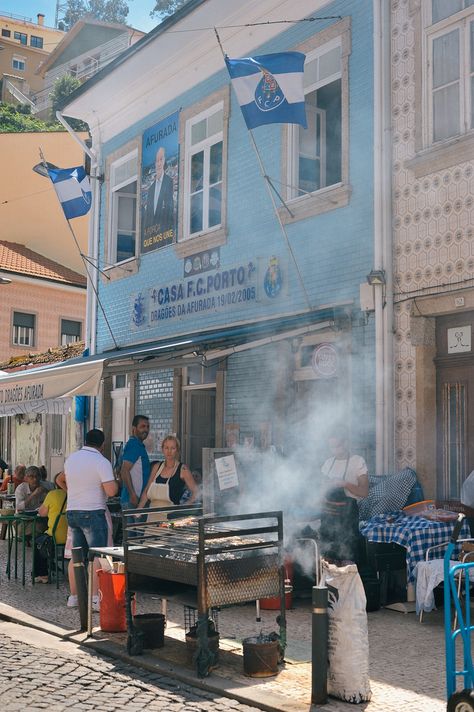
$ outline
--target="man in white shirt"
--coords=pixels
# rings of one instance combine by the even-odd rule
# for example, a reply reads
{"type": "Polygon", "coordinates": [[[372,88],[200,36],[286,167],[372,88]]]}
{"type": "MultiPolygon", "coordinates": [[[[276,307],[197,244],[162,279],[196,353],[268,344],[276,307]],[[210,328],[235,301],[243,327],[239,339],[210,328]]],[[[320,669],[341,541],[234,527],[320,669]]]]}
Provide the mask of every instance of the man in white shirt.
{"type": "MultiPolygon", "coordinates": [[[[82,547],[86,562],[89,548],[107,546],[107,524],[105,515],[106,498],[117,494],[118,486],[114,476],[111,464],[102,454],[104,439],[103,432],[94,428],[87,433],[84,447],[69,456],[66,461],[64,469],[67,487],[67,520],[72,533],[72,547],[82,547]]],[[[93,593],[93,607],[98,610],[97,583],[97,578],[94,574],[93,593]]]]}

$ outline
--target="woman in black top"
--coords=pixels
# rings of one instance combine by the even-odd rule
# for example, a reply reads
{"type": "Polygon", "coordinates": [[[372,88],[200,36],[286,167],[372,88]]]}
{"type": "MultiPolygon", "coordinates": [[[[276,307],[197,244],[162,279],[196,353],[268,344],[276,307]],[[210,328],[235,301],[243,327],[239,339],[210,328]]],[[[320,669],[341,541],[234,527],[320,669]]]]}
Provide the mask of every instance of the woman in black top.
{"type": "MultiPolygon", "coordinates": [[[[180,462],[180,444],[178,438],[170,435],[165,438],[162,443],[162,451],[165,457],[164,461],[153,466],[149,480],[138,503],[138,508],[142,508],[149,501],[151,507],[162,507],[178,505],[186,488],[190,490],[192,496],[185,504],[191,504],[195,501],[197,493],[197,486],[187,465],[180,462]]],[[[156,521],[165,520],[167,517],[158,513],[148,515],[148,521],[156,521]]]]}

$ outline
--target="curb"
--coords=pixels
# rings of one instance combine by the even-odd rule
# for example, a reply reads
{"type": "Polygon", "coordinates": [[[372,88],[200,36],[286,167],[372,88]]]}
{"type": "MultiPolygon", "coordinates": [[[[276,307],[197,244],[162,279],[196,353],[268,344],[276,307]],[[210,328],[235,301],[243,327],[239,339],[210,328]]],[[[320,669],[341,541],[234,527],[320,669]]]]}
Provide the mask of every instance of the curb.
{"type": "Polygon", "coordinates": [[[35,629],[92,650],[133,666],[141,668],[154,673],[175,679],[192,687],[196,688],[235,700],[243,704],[251,705],[267,712],[308,712],[319,708],[314,705],[302,705],[275,693],[259,691],[218,675],[202,679],[191,675],[186,668],[176,665],[171,665],[148,654],[133,657],[129,655],[117,644],[107,640],[100,640],[88,637],[87,633],[79,631],[66,631],[58,626],[20,611],[11,606],[0,603],[0,619],[35,629]]]}

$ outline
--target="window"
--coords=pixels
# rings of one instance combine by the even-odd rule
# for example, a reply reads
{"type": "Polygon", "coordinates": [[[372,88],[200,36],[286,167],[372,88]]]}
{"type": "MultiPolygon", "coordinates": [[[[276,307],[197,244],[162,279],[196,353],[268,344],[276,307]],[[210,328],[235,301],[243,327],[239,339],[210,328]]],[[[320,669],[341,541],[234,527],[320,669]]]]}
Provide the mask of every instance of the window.
{"type": "Polygon", "coordinates": [[[13,344],[23,346],[33,346],[35,339],[35,323],[36,317],[32,314],[27,314],[19,312],[13,312],[13,344]]]}
{"type": "Polygon", "coordinates": [[[315,34],[299,45],[292,48],[305,54],[304,85],[307,128],[292,124],[283,124],[282,129],[281,171],[282,197],[291,204],[290,212],[284,204],[278,208],[279,216],[283,224],[289,224],[349,205],[351,193],[349,178],[349,61],[351,51],[351,19],[346,17],[315,34]]]}
{"type": "Polygon", "coordinates": [[[19,40],[22,45],[27,45],[27,34],[15,31],[14,34],[14,38],[15,40],[19,40]]]}
{"type": "Polygon", "coordinates": [[[14,70],[21,71],[25,71],[26,63],[24,59],[19,57],[14,56],[12,59],[12,67],[14,70]]]}
{"type": "Polygon", "coordinates": [[[110,176],[110,238],[109,259],[111,263],[118,263],[135,257],[136,253],[137,223],[137,167],[138,153],[136,150],[118,159],[111,165],[110,176]]]}
{"type": "Polygon", "coordinates": [[[42,49],[43,47],[43,38],[38,36],[31,35],[30,40],[30,46],[42,49]]]}
{"type": "Polygon", "coordinates": [[[61,319],[61,345],[64,346],[68,345],[68,344],[77,342],[81,340],[81,322],[65,319],[61,319]]]}
{"type": "Polygon", "coordinates": [[[428,113],[427,130],[429,143],[434,143],[467,133],[474,127],[474,0],[431,0],[431,16],[427,23],[427,93],[428,113]]]}
{"type": "Polygon", "coordinates": [[[185,142],[185,180],[184,239],[200,235],[220,227],[222,222],[223,180],[223,147],[224,103],[220,103],[193,117],[186,122],[185,142]]]}
{"type": "Polygon", "coordinates": [[[287,196],[290,200],[342,182],[342,109],[341,76],[341,51],[340,40],[307,54],[304,75],[305,101],[307,122],[307,129],[293,124],[289,129],[289,145],[288,158],[289,162],[287,196]]]}
{"type": "Polygon", "coordinates": [[[4,37],[8,38],[11,37],[11,31],[6,29],[2,29],[1,32],[1,36],[4,37]]]}

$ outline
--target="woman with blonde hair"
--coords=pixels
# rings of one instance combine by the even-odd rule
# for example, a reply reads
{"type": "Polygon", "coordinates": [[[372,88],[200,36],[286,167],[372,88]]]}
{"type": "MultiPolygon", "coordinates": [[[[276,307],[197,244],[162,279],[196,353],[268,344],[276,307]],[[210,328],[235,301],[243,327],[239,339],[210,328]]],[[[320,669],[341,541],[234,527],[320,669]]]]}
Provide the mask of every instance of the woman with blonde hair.
{"type": "MultiPolygon", "coordinates": [[[[142,508],[149,501],[151,507],[162,507],[179,505],[186,488],[192,493],[186,504],[191,504],[195,501],[197,494],[197,487],[189,467],[180,461],[180,442],[176,436],[168,435],[162,442],[161,448],[165,458],[162,462],[157,462],[152,468],[148,482],[138,503],[138,508],[142,508]]],[[[148,521],[158,521],[167,519],[166,514],[153,513],[148,516],[148,521]]]]}

